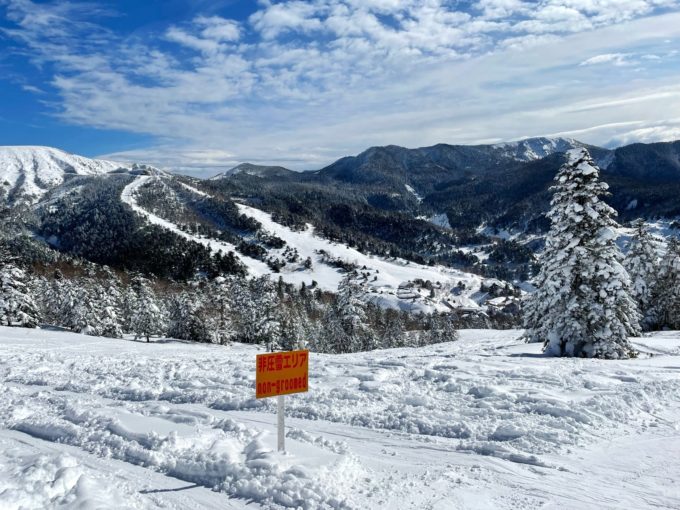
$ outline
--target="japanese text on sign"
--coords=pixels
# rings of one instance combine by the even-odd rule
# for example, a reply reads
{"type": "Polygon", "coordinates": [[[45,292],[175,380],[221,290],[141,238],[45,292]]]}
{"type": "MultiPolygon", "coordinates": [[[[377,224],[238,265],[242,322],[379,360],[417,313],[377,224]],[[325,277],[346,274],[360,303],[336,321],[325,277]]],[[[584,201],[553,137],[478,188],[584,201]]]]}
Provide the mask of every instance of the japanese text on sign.
{"type": "Polygon", "coordinates": [[[262,398],[308,391],[308,366],[309,350],[261,354],[256,356],[256,398],[262,398]]]}

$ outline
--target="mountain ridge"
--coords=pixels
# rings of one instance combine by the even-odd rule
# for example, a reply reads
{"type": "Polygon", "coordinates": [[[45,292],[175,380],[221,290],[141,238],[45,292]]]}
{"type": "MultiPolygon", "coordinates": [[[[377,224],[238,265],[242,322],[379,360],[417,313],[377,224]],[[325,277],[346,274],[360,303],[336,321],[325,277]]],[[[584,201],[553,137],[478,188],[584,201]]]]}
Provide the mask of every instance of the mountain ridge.
{"type": "Polygon", "coordinates": [[[232,177],[233,176],[243,174],[264,178],[271,177],[282,177],[297,173],[296,172],[287,168],[281,166],[267,165],[259,165],[247,162],[244,162],[214,176],[209,178],[211,180],[215,180],[232,177]]]}
{"type": "Polygon", "coordinates": [[[40,146],[0,146],[0,197],[5,196],[10,203],[25,199],[32,203],[51,189],[62,184],[71,176],[101,175],[126,167],[123,164],[111,161],[92,159],[70,153],[56,148],[40,146]]]}

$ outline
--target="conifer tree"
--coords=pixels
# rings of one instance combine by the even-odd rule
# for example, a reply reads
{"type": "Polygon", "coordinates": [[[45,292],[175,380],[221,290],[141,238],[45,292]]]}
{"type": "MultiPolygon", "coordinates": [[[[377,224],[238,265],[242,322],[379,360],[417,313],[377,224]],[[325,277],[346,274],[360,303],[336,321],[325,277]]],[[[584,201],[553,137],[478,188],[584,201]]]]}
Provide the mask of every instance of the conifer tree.
{"type": "Polygon", "coordinates": [[[122,289],[120,301],[120,319],[122,331],[125,333],[133,333],[132,323],[132,319],[135,314],[137,305],[136,301],[137,297],[133,284],[129,284],[122,289]]]}
{"type": "Polygon", "coordinates": [[[406,339],[405,326],[400,312],[392,309],[386,309],[381,319],[382,333],[380,342],[383,348],[389,348],[402,347],[406,346],[406,339]]]}
{"type": "Polygon", "coordinates": [[[266,275],[247,282],[241,282],[233,286],[232,299],[232,306],[235,313],[235,324],[236,334],[242,342],[263,344],[271,351],[281,348],[282,335],[281,328],[281,311],[275,284],[266,275]]]}
{"type": "Polygon", "coordinates": [[[329,352],[340,353],[358,352],[363,350],[367,350],[377,347],[375,334],[367,325],[367,306],[365,301],[363,288],[356,279],[356,273],[347,273],[340,283],[338,290],[337,302],[331,308],[325,322],[327,326],[325,346],[329,352]]]}
{"type": "Polygon", "coordinates": [[[210,302],[212,306],[213,314],[213,319],[211,322],[211,328],[215,343],[224,344],[228,344],[233,334],[233,324],[232,317],[233,311],[231,306],[232,300],[231,294],[233,285],[231,281],[223,277],[217,277],[210,283],[209,290],[210,302]]]}
{"type": "Polygon", "coordinates": [[[31,328],[37,327],[40,321],[39,311],[30,292],[30,288],[27,284],[28,278],[24,270],[15,265],[5,250],[0,253],[0,324],[8,326],[15,326],[31,328]]]}
{"type": "Polygon", "coordinates": [[[144,337],[148,343],[152,335],[161,334],[164,324],[164,318],[155,296],[147,281],[139,275],[133,279],[132,286],[135,293],[135,306],[131,318],[131,328],[136,338],[140,336],[144,337]]]}
{"type": "Polygon", "coordinates": [[[98,319],[95,304],[95,298],[93,295],[93,289],[88,283],[86,279],[80,278],[76,280],[68,282],[69,307],[66,317],[67,325],[72,331],[95,336],[99,334],[97,326],[98,319]]]}
{"type": "Polygon", "coordinates": [[[541,259],[541,269],[536,282],[537,289],[531,297],[526,308],[525,323],[528,341],[543,342],[545,351],[556,356],[594,357],[611,359],[626,358],[635,354],[627,337],[640,335],[638,310],[631,295],[629,276],[620,262],[621,256],[615,242],[615,211],[599,198],[607,194],[608,185],[599,181],[599,171],[586,149],[574,149],[567,152],[567,161],[557,174],[549,214],[551,228],[546,240],[546,247],[541,259]]]}
{"type": "Polygon", "coordinates": [[[654,288],[652,301],[654,305],[654,316],[656,320],[656,327],[661,328],[680,329],[680,241],[676,238],[670,238],[666,252],[661,261],[657,283],[654,288]]]}
{"type": "Polygon", "coordinates": [[[171,323],[167,335],[173,338],[210,343],[212,338],[210,333],[210,329],[204,314],[203,305],[199,296],[194,292],[191,294],[185,291],[173,297],[170,311],[171,323]]]}
{"type": "Polygon", "coordinates": [[[55,325],[64,326],[64,318],[63,314],[64,308],[64,297],[62,288],[64,284],[64,276],[60,270],[56,269],[50,279],[43,279],[40,292],[38,295],[38,301],[44,321],[49,324],[55,325]]]}
{"type": "Polygon", "coordinates": [[[455,317],[451,314],[443,313],[439,313],[435,311],[430,316],[428,321],[429,329],[426,342],[428,344],[432,344],[453,341],[457,340],[459,336],[455,324],[455,317]]]}
{"type": "Polygon", "coordinates": [[[644,221],[640,219],[633,223],[634,231],[625,260],[624,264],[630,276],[632,297],[636,302],[641,315],[641,328],[648,331],[656,321],[654,317],[654,309],[652,297],[659,271],[660,240],[653,235],[644,221]]]}

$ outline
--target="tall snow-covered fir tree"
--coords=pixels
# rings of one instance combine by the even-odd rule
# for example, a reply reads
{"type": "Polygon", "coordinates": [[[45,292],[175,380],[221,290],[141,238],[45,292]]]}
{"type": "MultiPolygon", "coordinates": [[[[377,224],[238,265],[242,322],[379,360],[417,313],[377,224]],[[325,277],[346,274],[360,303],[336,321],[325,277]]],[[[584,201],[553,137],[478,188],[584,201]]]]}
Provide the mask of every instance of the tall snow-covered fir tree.
{"type": "Polygon", "coordinates": [[[56,268],[51,279],[44,278],[41,282],[40,292],[37,295],[38,301],[44,321],[48,324],[58,325],[62,325],[63,321],[64,301],[63,289],[65,285],[65,280],[61,271],[56,268]]]}
{"type": "Polygon", "coordinates": [[[456,326],[456,321],[454,316],[449,313],[441,313],[433,312],[430,317],[428,322],[429,328],[428,335],[423,339],[425,340],[424,344],[433,344],[458,340],[459,336],[456,326]]]}
{"type": "Polygon", "coordinates": [[[38,326],[40,319],[38,308],[34,301],[27,284],[27,276],[25,272],[6,257],[6,254],[0,254],[4,260],[0,260],[0,324],[8,326],[15,326],[32,328],[38,326]]]}
{"type": "Polygon", "coordinates": [[[680,329],[680,240],[673,237],[669,239],[666,252],[661,261],[657,281],[653,291],[652,301],[654,308],[654,316],[656,320],[655,326],[658,328],[680,329]]]}
{"type": "Polygon", "coordinates": [[[234,325],[237,338],[244,343],[259,343],[265,345],[271,351],[280,349],[282,341],[281,320],[282,322],[281,304],[278,298],[276,285],[266,275],[247,281],[234,281],[232,287],[232,308],[234,312],[234,325]]]}
{"type": "Polygon", "coordinates": [[[634,231],[624,263],[631,280],[631,291],[642,317],[641,325],[644,330],[649,330],[655,323],[655,308],[652,300],[652,296],[657,280],[659,269],[659,262],[661,241],[651,233],[646,223],[642,220],[637,220],[633,225],[634,231]]]}
{"type": "Polygon", "coordinates": [[[165,320],[162,312],[158,304],[155,296],[147,281],[139,275],[133,279],[131,284],[135,294],[135,304],[130,321],[131,328],[136,337],[141,336],[145,338],[148,343],[152,335],[159,334],[163,329],[165,320]]]}
{"type": "Polygon", "coordinates": [[[378,340],[375,334],[367,324],[367,305],[363,298],[365,291],[357,280],[357,275],[353,273],[347,273],[340,282],[336,304],[328,312],[325,320],[326,326],[324,333],[325,338],[323,348],[326,352],[341,353],[347,353],[378,348],[378,340]]]}
{"type": "Polygon", "coordinates": [[[384,313],[380,322],[381,337],[380,338],[380,345],[384,348],[403,347],[407,345],[408,336],[406,334],[404,321],[402,317],[402,312],[388,308],[384,313]]]}
{"type": "Polygon", "coordinates": [[[199,293],[185,291],[171,298],[169,310],[170,320],[170,325],[167,335],[173,338],[209,343],[211,342],[213,338],[203,310],[204,304],[199,293]]]}
{"type": "Polygon", "coordinates": [[[631,295],[630,278],[620,261],[622,257],[615,243],[615,211],[599,198],[607,194],[608,185],[599,180],[599,170],[585,148],[568,150],[567,161],[558,172],[555,185],[551,188],[554,193],[548,217],[552,224],[541,259],[541,270],[536,280],[537,291],[530,297],[525,310],[526,335],[529,342],[542,342],[547,353],[556,356],[591,357],[611,359],[626,358],[636,354],[627,337],[640,335],[639,316],[636,304],[631,295]]]}
{"type": "Polygon", "coordinates": [[[233,335],[233,331],[231,303],[231,296],[233,285],[231,280],[223,277],[216,277],[210,284],[208,288],[209,296],[210,301],[215,312],[211,327],[214,342],[221,344],[228,344],[233,335]]]}

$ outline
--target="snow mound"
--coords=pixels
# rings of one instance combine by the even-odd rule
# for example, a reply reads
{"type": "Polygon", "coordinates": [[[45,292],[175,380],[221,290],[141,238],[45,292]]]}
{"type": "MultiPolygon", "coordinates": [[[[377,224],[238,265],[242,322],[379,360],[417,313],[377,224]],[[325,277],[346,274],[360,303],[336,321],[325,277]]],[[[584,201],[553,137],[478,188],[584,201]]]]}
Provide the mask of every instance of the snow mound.
{"type": "Polygon", "coordinates": [[[55,508],[70,508],[82,510],[129,510],[143,508],[133,495],[124,493],[109,485],[108,481],[102,479],[82,466],[76,459],[66,454],[28,454],[17,448],[4,449],[0,459],[0,508],[21,510],[55,508]]]}

